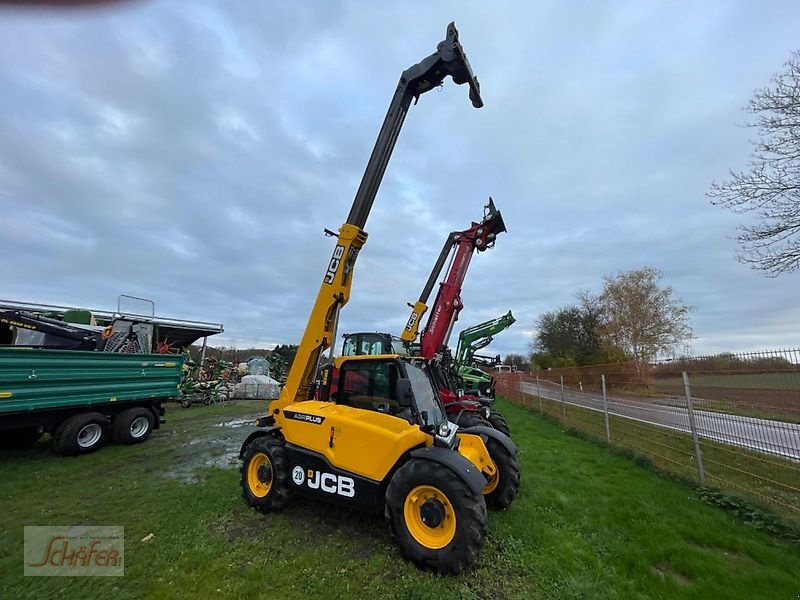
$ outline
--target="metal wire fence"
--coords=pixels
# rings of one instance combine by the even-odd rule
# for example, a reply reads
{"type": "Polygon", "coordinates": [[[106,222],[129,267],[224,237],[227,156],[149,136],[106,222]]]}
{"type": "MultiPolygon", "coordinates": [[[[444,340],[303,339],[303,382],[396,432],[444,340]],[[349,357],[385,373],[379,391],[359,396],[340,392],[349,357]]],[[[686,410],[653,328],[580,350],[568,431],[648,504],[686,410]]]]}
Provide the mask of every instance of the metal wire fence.
{"type": "Polygon", "coordinates": [[[557,419],[566,426],[643,456],[660,469],[710,488],[742,497],[800,525],[800,352],[792,350],[712,357],[687,358],[648,365],[622,364],[540,372],[503,374],[498,377],[497,392],[514,402],[557,419]]]}

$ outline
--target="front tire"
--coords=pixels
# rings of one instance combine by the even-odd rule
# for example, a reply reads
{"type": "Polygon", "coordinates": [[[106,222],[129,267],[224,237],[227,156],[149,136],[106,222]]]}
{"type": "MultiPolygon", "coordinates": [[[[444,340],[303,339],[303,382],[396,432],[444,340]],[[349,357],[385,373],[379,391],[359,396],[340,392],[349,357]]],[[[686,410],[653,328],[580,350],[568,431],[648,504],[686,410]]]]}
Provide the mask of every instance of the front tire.
{"type": "Polygon", "coordinates": [[[240,472],[243,497],[250,506],[262,512],[269,512],[283,508],[289,500],[291,495],[289,476],[289,464],[285,448],[285,442],[272,435],[264,435],[251,441],[243,451],[243,460],[240,472]]]}
{"type": "Polygon", "coordinates": [[[465,410],[458,415],[457,424],[459,427],[464,429],[475,426],[482,426],[491,427],[491,424],[479,414],[475,412],[467,410],[465,410]]]}
{"type": "Polygon", "coordinates": [[[496,468],[495,474],[487,484],[483,491],[487,506],[493,510],[502,510],[508,507],[514,500],[518,493],[520,485],[520,468],[515,456],[508,451],[505,446],[493,438],[487,438],[486,446],[490,456],[496,468]]]}
{"type": "Polygon", "coordinates": [[[485,542],[487,525],[486,504],[482,495],[476,493],[454,472],[448,468],[428,460],[412,459],[397,471],[391,479],[386,493],[385,516],[390,528],[390,534],[404,555],[419,566],[431,569],[441,574],[457,574],[474,565],[485,542]]]}
{"type": "Polygon", "coordinates": [[[493,428],[510,437],[510,430],[506,420],[504,416],[500,413],[492,409],[489,415],[488,420],[490,424],[493,428]]]}

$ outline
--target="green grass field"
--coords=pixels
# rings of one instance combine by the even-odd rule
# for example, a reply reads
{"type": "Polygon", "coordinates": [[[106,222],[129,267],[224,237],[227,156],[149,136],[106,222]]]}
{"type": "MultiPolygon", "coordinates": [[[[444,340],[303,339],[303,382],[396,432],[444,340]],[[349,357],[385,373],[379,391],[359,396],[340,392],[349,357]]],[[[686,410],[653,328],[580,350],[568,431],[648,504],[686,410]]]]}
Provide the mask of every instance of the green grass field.
{"type": "MultiPolygon", "coordinates": [[[[707,486],[735,495],[772,513],[790,527],[800,529],[800,464],[777,457],[700,438],[707,486]]],[[[646,457],[650,464],[661,470],[692,483],[699,481],[691,435],[631,419],[610,415],[611,444],[640,456],[646,457]]],[[[542,409],[549,417],[563,423],[566,408],[566,426],[602,442],[607,441],[603,413],[572,405],[563,406],[557,401],[543,400],[542,409]]],[[[538,398],[528,399],[532,410],[539,410],[538,398]]]]}
{"type": "Polygon", "coordinates": [[[264,516],[247,508],[240,496],[233,452],[248,429],[217,426],[223,422],[257,413],[257,402],[185,409],[171,407],[168,424],[142,447],[110,446],[93,455],[71,459],[51,456],[45,443],[30,451],[0,454],[3,477],[0,483],[0,597],[161,598],[207,597],[240,598],[350,597],[379,598],[796,598],[800,593],[800,547],[780,541],[701,501],[691,490],[588,441],[565,435],[560,425],[501,401],[520,449],[523,478],[520,496],[507,512],[491,514],[489,537],[476,569],[453,579],[422,572],[403,560],[389,539],[383,519],[299,498],[283,512],[264,516]],[[126,571],[122,578],[22,577],[23,525],[98,524],[125,526],[126,571]]]}
{"type": "MultiPolygon", "coordinates": [[[[709,387],[743,389],[782,390],[790,390],[800,392],[800,371],[786,371],[785,372],[763,373],[738,373],[734,372],[722,373],[691,373],[691,381],[693,386],[700,387],[709,387]]],[[[673,377],[656,377],[656,386],[661,385],[682,389],[683,383],[681,376],[677,375],[673,377]]]]}

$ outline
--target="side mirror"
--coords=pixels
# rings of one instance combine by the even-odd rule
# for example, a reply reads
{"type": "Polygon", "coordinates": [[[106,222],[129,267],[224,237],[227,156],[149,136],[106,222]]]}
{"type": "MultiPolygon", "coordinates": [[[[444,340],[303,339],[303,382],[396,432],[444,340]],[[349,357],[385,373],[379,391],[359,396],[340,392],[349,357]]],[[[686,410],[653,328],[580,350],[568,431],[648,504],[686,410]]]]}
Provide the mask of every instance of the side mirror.
{"type": "Polygon", "coordinates": [[[396,398],[401,407],[408,407],[412,405],[413,401],[413,394],[410,379],[406,378],[399,378],[396,383],[396,398]]]}

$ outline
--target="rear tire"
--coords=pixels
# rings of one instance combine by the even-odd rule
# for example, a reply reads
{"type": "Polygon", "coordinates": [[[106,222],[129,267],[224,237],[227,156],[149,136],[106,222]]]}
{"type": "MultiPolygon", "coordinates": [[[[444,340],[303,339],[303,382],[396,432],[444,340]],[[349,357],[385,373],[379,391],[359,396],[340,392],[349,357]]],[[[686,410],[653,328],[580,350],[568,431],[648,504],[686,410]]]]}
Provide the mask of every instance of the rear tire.
{"type": "Polygon", "coordinates": [[[285,442],[272,435],[264,435],[251,441],[243,451],[243,461],[240,470],[242,493],[244,498],[250,506],[262,512],[268,512],[281,509],[285,506],[291,497],[291,492],[289,476],[289,463],[285,448],[285,442]]]}
{"type": "Polygon", "coordinates": [[[53,437],[53,448],[56,453],[67,456],[72,456],[89,453],[98,449],[106,440],[108,436],[108,423],[106,417],[99,413],[93,412],[74,415],[68,418],[57,427],[53,437]]]}
{"type": "Polygon", "coordinates": [[[129,409],[115,416],[112,420],[112,436],[115,442],[121,444],[132,444],[144,442],[149,438],[153,430],[155,423],[155,418],[152,412],[145,408],[138,407],[129,409]]]}
{"type": "Polygon", "coordinates": [[[487,506],[493,510],[502,510],[508,507],[514,500],[518,493],[520,485],[520,468],[515,456],[508,451],[505,446],[493,438],[487,438],[486,446],[490,456],[497,470],[496,476],[489,482],[484,490],[484,496],[487,506]]]}
{"type": "Polygon", "coordinates": [[[23,449],[32,447],[40,438],[43,433],[39,427],[29,427],[25,428],[0,432],[0,448],[5,449],[23,449]]]}
{"type": "Polygon", "coordinates": [[[489,415],[488,420],[492,427],[510,437],[510,430],[506,420],[504,416],[500,413],[492,409],[489,415]]]}
{"type": "Polygon", "coordinates": [[[487,526],[487,511],[483,496],[475,492],[454,472],[448,468],[428,460],[412,459],[399,469],[390,480],[385,499],[385,517],[388,522],[391,536],[398,545],[404,556],[423,568],[429,568],[441,574],[457,574],[474,565],[485,542],[487,526]]]}

